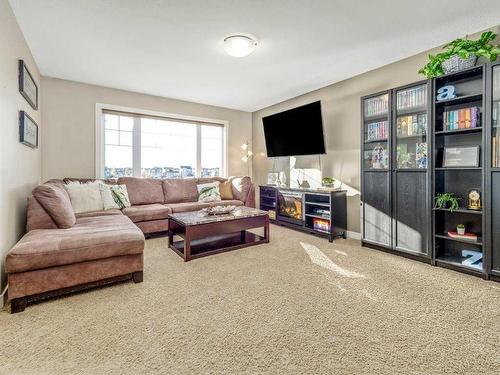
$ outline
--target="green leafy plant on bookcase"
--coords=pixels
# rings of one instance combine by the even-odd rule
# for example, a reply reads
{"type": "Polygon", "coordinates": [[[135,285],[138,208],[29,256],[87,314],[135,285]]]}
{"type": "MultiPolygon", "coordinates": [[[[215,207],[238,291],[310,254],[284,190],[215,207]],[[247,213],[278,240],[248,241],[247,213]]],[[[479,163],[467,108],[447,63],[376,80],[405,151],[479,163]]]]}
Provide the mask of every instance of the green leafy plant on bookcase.
{"type": "Polygon", "coordinates": [[[497,36],[494,32],[489,31],[483,33],[478,40],[461,39],[461,38],[454,40],[443,47],[446,51],[439,53],[435,55],[429,54],[429,62],[418,72],[429,78],[437,77],[444,74],[442,63],[451,58],[452,56],[457,55],[463,59],[467,59],[472,55],[479,57],[484,57],[491,61],[495,61],[500,53],[500,46],[491,43],[497,36]]]}
{"type": "Polygon", "coordinates": [[[459,208],[459,202],[460,198],[456,198],[453,193],[438,193],[435,198],[435,203],[434,208],[439,209],[447,209],[451,212],[459,208]]]}

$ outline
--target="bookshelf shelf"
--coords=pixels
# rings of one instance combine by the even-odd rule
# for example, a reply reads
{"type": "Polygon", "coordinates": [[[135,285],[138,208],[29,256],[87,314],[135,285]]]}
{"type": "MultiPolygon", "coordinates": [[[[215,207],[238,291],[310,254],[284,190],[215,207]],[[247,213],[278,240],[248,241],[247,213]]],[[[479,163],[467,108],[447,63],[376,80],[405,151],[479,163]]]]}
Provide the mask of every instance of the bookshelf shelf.
{"type": "Polygon", "coordinates": [[[378,139],[370,140],[366,140],[363,142],[367,144],[372,143],[382,142],[386,142],[388,141],[386,137],[385,139],[378,139]]]}
{"type": "Polygon", "coordinates": [[[479,246],[483,246],[482,239],[479,235],[476,240],[470,240],[458,238],[450,237],[446,232],[442,232],[437,234],[436,233],[435,237],[451,241],[454,241],[467,244],[471,244],[479,246]]]}
{"type": "Polygon", "coordinates": [[[480,132],[484,129],[481,127],[476,127],[474,128],[470,128],[451,130],[445,130],[437,131],[436,130],[435,135],[447,135],[451,134],[470,133],[480,132]]]}
{"type": "Polygon", "coordinates": [[[482,98],[482,93],[475,93],[473,94],[465,95],[454,98],[443,100],[436,100],[435,103],[437,105],[443,105],[448,104],[446,105],[457,104],[462,104],[471,102],[480,101],[482,98]]]}
{"type": "Polygon", "coordinates": [[[374,122],[380,120],[380,121],[387,120],[388,114],[389,113],[384,113],[380,114],[376,114],[368,116],[367,115],[364,119],[364,122],[374,122]]]}
{"type": "Polygon", "coordinates": [[[482,215],[484,211],[470,210],[463,208],[459,208],[452,211],[448,210],[450,209],[440,208],[433,208],[433,211],[437,211],[446,212],[452,214],[465,214],[478,215],[482,215]]]}

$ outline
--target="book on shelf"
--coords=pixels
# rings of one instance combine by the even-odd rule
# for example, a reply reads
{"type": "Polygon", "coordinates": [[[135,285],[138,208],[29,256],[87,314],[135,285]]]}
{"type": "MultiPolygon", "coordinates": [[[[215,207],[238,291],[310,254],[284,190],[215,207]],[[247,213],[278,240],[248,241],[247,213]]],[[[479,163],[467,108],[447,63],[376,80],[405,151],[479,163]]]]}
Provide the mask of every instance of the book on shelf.
{"type": "Polygon", "coordinates": [[[388,112],[388,95],[385,95],[377,97],[368,99],[365,100],[365,115],[367,116],[371,116],[379,114],[383,114],[388,112]]]}
{"type": "Polygon", "coordinates": [[[472,233],[467,233],[467,232],[462,235],[457,233],[456,231],[448,231],[447,233],[449,237],[459,239],[463,239],[473,241],[477,241],[478,238],[477,235],[476,235],[472,233]]]}
{"type": "Polygon", "coordinates": [[[420,86],[400,91],[397,94],[397,109],[406,109],[416,107],[420,107],[426,105],[427,101],[427,90],[425,85],[420,86]]]}
{"type": "Polygon", "coordinates": [[[381,122],[376,122],[367,124],[367,141],[380,140],[382,140],[387,139],[388,135],[388,121],[379,121],[381,122]]]}
{"type": "Polygon", "coordinates": [[[427,114],[419,114],[421,115],[405,116],[401,116],[397,118],[397,136],[400,137],[418,135],[426,135],[427,131],[427,114]]]}
{"type": "Polygon", "coordinates": [[[478,107],[471,107],[457,110],[443,112],[443,129],[447,130],[457,130],[473,128],[480,127],[480,111],[478,107]]]}

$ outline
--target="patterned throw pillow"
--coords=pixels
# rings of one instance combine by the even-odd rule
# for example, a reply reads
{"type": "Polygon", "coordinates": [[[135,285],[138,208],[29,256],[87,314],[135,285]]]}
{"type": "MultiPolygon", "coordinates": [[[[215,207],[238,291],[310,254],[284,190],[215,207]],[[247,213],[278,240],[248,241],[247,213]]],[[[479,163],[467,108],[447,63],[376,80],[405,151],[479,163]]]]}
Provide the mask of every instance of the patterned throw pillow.
{"type": "Polygon", "coordinates": [[[219,183],[217,180],[216,182],[201,184],[197,185],[198,193],[198,201],[201,202],[208,202],[221,201],[221,197],[219,189],[219,183]]]}
{"type": "Polygon", "coordinates": [[[126,185],[110,185],[112,190],[113,194],[119,203],[120,208],[130,207],[131,205],[128,194],[127,190],[126,185]]]}
{"type": "Polygon", "coordinates": [[[118,209],[122,208],[120,200],[117,197],[113,192],[111,186],[103,183],[100,183],[99,185],[101,196],[103,202],[104,210],[114,209],[118,209]]]}

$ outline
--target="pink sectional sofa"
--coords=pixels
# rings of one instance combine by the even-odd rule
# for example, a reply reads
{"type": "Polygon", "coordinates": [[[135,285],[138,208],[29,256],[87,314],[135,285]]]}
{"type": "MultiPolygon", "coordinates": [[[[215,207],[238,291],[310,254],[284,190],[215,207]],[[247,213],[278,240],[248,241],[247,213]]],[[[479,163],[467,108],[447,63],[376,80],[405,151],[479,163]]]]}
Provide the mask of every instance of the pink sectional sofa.
{"type": "Polygon", "coordinates": [[[124,177],[117,180],[105,180],[110,184],[125,184],[132,206],[121,210],[115,209],[75,214],[68,195],[62,184],[76,180],[85,183],[90,179],[76,179],[52,180],[36,187],[28,200],[27,217],[27,232],[7,255],[5,265],[9,286],[8,292],[12,313],[23,311],[28,303],[54,296],[114,282],[132,279],[136,283],[143,280],[143,261],[144,235],[167,231],[168,214],[174,212],[192,211],[215,205],[243,205],[255,207],[255,189],[249,177],[230,178],[234,199],[208,203],[198,202],[197,184],[226,179],[219,178],[168,179],[163,180],[124,177]]]}

